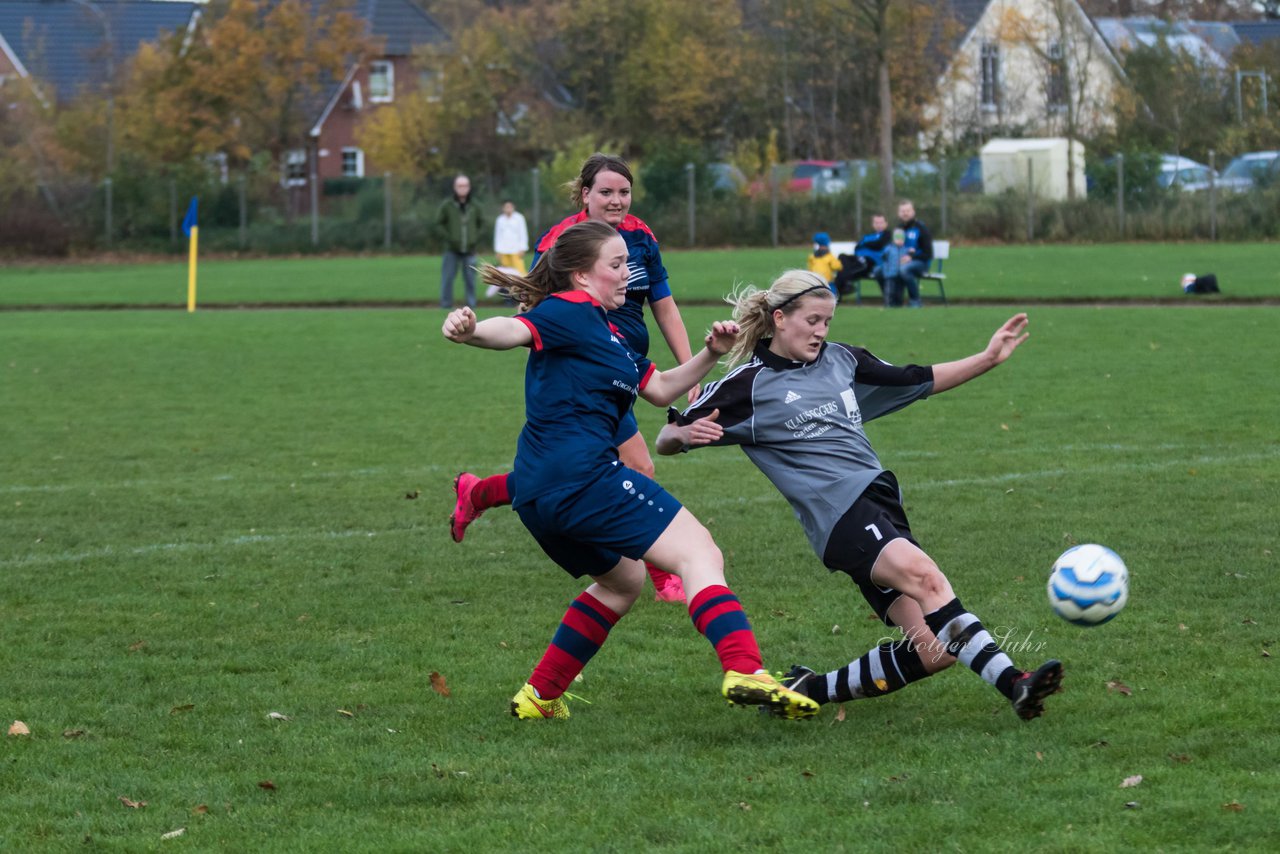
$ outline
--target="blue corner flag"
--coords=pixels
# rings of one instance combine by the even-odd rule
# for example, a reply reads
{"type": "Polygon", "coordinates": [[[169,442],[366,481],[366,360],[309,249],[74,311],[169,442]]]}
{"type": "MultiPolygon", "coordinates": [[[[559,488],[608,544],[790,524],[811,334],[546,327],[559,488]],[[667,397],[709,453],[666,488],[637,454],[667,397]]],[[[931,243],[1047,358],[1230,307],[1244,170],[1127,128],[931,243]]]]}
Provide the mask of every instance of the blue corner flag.
{"type": "Polygon", "coordinates": [[[190,237],[192,228],[198,226],[198,197],[193,195],[188,209],[182,223],[182,228],[184,236],[190,237]]]}

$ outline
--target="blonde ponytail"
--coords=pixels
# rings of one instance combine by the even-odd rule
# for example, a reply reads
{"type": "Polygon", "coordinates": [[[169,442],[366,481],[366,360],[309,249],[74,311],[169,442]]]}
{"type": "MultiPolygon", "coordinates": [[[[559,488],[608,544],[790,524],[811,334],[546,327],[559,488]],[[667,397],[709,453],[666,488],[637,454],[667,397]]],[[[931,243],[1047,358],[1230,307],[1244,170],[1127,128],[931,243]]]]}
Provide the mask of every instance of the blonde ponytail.
{"type": "Polygon", "coordinates": [[[799,309],[806,297],[834,300],[834,295],[825,281],[815,273],[806,270],[795,269],[786,271],[776,278],[768,290],[762,290],[752,285],[738,285],[724,300],[734,306],[733,317],[740,329],[736,342],[724,359],[728,368],[749,359],[758,343],[765,338],[773,336],[774,328],[773,312],[781,309],[786,316],[799,309]]]}

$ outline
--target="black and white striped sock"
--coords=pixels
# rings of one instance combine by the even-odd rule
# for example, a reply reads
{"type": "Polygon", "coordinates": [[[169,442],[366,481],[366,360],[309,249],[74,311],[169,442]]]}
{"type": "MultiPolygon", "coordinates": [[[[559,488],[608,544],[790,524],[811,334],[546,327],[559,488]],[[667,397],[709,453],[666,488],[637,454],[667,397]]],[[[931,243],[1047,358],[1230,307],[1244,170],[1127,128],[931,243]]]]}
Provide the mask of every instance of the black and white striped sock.
{"type": "Polygon", "coordinates": [[[934,612],[925,615],[925,622],[950,653],[998,690],[1007,698],[1012,698],[1012,684],[1021,673],[974,614],[965,610],[957,597],[934,612]]]}
{"type": "Polygon", "coordinates": [[[879,696],[890,693],[930,675],[926,669],[914,644],[908,638],[897,642],[882,644],[845,666],[807,681],[802,690],[820,703],[848,701],[879,696]]]}

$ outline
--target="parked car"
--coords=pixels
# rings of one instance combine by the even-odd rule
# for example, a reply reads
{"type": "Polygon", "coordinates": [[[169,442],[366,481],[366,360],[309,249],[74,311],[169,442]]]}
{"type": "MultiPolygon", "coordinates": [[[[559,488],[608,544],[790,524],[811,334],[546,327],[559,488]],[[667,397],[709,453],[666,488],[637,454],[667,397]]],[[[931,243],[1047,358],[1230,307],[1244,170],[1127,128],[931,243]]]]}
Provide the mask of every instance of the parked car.
{"type": "Polygon", "coordinates": [[[837,161],[813,160],[804,160],[792,164],[788,187],[791,191],[821,194],[832,194],[843,192],[848,186],[848,175],[844,163],[837,161]]]}
{"type": "Polygon", "coordinates": [[[711,177],[711,187],[713,191],[723,193],[737,193],[742,191],[748,183],[745,175],[737,166],[726,162],[714,162],[707,164],[706,168],[711,177]]]}
{"type": "Polygon", "coordinates": [[[1222,189],[1237,192],[1245,192],[1256,187],[1266,186],[1280,178],[1280,151],[1263,151],[1243,154],[1233,160],[1223,172],[1218,183],[1222,189]]]}
{"type": "Polygon", "coordinates": [[[1186,192],[1195,192],[1209,189],[1211,180],[1217,178],[1216,172],[1206,165],[1183,157],[1163,154],[1157,180],[1158,185],[1165,188],[1173,188],[1186,192]]]}

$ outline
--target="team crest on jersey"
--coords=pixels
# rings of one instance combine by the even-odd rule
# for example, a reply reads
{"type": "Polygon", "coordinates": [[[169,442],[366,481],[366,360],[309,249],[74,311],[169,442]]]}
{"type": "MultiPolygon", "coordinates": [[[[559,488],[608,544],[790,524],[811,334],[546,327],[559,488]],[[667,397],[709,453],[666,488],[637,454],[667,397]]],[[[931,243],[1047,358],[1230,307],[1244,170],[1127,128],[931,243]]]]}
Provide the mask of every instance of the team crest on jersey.
{"type": "Polygon", "coordinates": [[[784,399],[784,404],[789,404],[801,398],[801,396],[793,391],[789,390],[788,391],[784,399]]]}
{"type": "Polygon", "coordinates": [[[861,413],[854,393],[852,389],[846,389],[841,392],[841,398],[845,405],[847,417],[856,425],[862,423],[861,413]]]}

